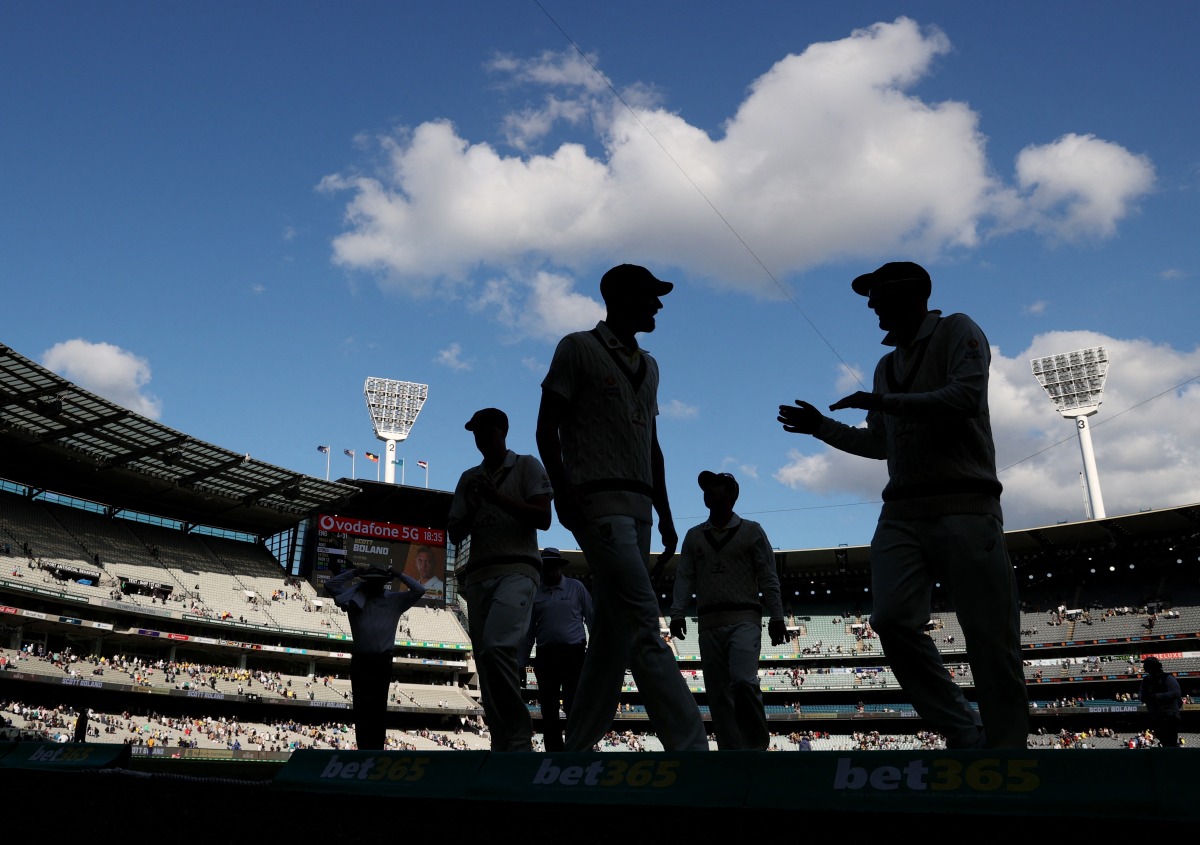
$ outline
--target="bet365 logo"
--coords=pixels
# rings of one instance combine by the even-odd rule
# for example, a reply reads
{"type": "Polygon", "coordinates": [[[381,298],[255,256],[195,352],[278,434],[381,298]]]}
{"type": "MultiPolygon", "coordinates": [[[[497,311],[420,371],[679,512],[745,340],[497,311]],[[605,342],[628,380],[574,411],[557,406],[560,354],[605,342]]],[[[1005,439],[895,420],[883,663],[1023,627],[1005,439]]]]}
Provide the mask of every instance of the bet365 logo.
{"type": "Polygon", "coordinates": [[[331,757],[320,775],[321,779],[352,779],[372,781],[395,781],[414,782],[423,779],[430,758],[426,757],[392,756],[368,757],[354,761],[344,762],[336,754],[331,757]]]}
{"type": "Polygon", "coordinates": [[[621,759],[595,761],[586,766],[557,766],[551,758],[545,758],[531,782],[535,785],[559,784],[569,786],[602,787],[665,788],[676,782],[679,760],[640,760],[631,764],[621,759]]]}
{"type": "Polygon", "coordinates": [[[28,758],[28,762],[59,763],[80,763],[89,759],[90,754],[88,749],[73,747],[59,747],[55,748],[41,747],[32,752],[28,758]]]}
{"type": "Polygon", "coordinates": [[[964,763],[956,759],[940,758],[932,760],[927,764],[920,759],[912,760],[902,767],[888,765],[869,768],[852,765],[850,758],[842,757],[838,761],[833,784],[834,790],[862,790],[868,788],[879,791],[912,790],[990,792],[1000,791],[1013,793],[1030,792],[1040,785],[1036,760],[986,758],[964,763]]]}

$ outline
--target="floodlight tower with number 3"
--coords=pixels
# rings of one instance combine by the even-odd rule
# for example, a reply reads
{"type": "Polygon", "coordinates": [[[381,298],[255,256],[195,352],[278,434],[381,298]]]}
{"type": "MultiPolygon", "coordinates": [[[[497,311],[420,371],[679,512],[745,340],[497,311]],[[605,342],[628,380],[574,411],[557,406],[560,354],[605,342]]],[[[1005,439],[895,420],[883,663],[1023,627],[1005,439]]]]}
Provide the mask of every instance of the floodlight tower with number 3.
{"type": "Polygon", "coordinates": [[[1104,519],[1106,516],[1091,439],[1088,417],[1096,414],[1101,403],[1109,362],[1105,347],[1102,346],[1030,360],[1033,372],[1062,417],[1075,420],[1083,461],[1087,493],[1094,519],[1104,519]]]}

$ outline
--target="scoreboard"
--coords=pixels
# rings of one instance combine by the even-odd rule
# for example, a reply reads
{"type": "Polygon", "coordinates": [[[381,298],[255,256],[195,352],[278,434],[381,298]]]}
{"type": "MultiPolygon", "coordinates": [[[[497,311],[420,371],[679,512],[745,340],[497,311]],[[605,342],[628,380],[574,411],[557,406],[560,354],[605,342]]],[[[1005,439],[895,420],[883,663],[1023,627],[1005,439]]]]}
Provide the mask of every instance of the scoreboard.
{"type": "Polygon", "coordinates": [[[311,580],[319,589],[330,576],[348,566],[376,566],[404,572],[424,585],[427,591],[419,604],[441,606],[445,605],[446,549],[446,533],[442,529],[393,523],[365,518],[318,514],[314,521],[316,539],[311,580]]]}

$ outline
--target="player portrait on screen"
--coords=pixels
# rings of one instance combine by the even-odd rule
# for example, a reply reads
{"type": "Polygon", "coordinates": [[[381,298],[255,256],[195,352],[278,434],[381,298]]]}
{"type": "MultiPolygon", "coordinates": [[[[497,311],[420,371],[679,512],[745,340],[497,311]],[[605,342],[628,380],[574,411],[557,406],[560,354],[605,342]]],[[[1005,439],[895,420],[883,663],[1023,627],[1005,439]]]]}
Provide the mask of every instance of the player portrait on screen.
{"type": "Polygon", "coordinates": [[[438,549],[428,546],[414,546],[410,551],[409,564],[405,570],[420,582],[426,589],[426,598],[444,598],[444,589],[445,561],[438,549]]]}

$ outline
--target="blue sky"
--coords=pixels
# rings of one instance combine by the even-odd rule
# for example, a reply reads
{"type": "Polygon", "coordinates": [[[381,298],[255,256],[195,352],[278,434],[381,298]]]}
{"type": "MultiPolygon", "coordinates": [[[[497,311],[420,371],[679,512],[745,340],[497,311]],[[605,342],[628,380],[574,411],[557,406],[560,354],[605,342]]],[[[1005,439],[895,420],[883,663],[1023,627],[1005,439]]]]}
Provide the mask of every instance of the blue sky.
{"type": "MultiPolygon", "coordinates": [[[[660,432],[679,532],[705,517],[694,476],[703,469],[734,471],[742,483],[738,511],[760,521],[780,549],[867,543],[884,479],[883,465],[833,453],[812,439],[784,434],[775,421],[777,405],[801,397],[823,406],[858,388],[884,350],[875,321],[848,281],[890,259],[920,260],[934,277],[933,307],[971,314],[993,343],[992,411],[1010,529],[1082,518],[1081,463],[1072,425],[1059,418],[1030,374],[1029,358],[1105,344],[1112,360],[1104,405],[1091,422],[1108,514],[1200,502],[1200,244],[1200,61],[1194,43],[1200,4],[1082,3],[515,2],[500,3],[7,3],[0,6],[0,266],[7,316],[0,341],[95,391],[187,433],[281,466],[324,477],[323,443],[333,447],[332,476],[350,475],[346,448],[358,451],[357,475],[375,478],[362,453],[379,451],[361,393],[368,375],[429,384],[429,399],[405,445],[406,480],[446,489],[479,457],[462,425],[478,407],[499,406],[511,415],[510,448],[531,453],[540,383],[557,339],[602,317],[597,279],[613,263],[638,262],[678,284],[644,342],[662,367],[660,432]]],[[[555,523],[542,542],[573,549],[574,541],[555,523]]]]}

